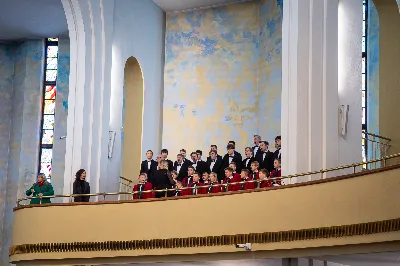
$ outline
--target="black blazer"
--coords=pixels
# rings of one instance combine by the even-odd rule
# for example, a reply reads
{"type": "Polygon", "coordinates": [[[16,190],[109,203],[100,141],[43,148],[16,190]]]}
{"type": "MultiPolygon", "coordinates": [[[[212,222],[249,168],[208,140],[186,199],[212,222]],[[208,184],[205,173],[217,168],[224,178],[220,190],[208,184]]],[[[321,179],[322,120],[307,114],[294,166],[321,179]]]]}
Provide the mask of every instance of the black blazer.
{"type": "Polygon", "coordinates": [[[223,162],[221,155],[220,157],[216,157],[216,160],[213,168],[211,169],[210,169],[212,161],[211,158],[208,162],[207,160],[207,167],[208,173],[209,173],[213,172],[217,174],[217,177],[219,181],[223,180],[224,178],[224,174],[221,175],[221,171],[223,172],[222,166],[222,162],[223,162]]]}
{"type": "MultiPolygon", "coordinates": [[[[182,162],[181,168],[178,174],[177,180],[181,181],[187,176],[188,168],[188,167],[193,164],[188,160],[186,160],[182,162]]],[[[173,170],[177,171],[178,166],[178,162],[176,160],[174,163],[173,170]]]]}
{"type": "MultiPolygon", "coordinates": [[[[90,194],[90,186],[88,182],[80,180],[75,180],[75,181],[73,184],[73,194],[90,194]]],[[[77,196],[79,197],[74,197],[74,202],[89,202],[89,200],[90,196],[77,196]]]]}
{"type": "Polygon", "coordinates": [[[278,159],[276,158],[281,159],[281,154],[279,153],[281,149],[280,147],[279,149],[277,149],[274,153],[274,159],[278,159]]]}
{"type": "Polygon", "coordinates": [[[171,171],[172,171],[174,167],[174,163],[170,160],[168,159],[166,160],[168,164],[168,170],[171,171]]]}
{"type": "MultiPolygon", "coordinates": [[[[196,164],[195,172],[197,172],[198,173],[201,180],[202,176],[202,175],[204,172],[208,172],[208,166],[206,162],[202,161],[198,161],[196,164]]],[[[191,165],[194,166],[194,164],[191,165]]]]}
{"type": "Polygon", "coordinates": [[[153,177],[152,176],[151,182],[153,186],[154,189],[161,189],[170,188],[171,183],[170,179],[168,175],[168,170],[166,169],[159,169],[161,170],[156,170],[153,177]]]}
{"type": "Polygon", "coordinates": [[[250,158],[244,158],[242,162],[242,168],[240,169],[249,169],[247,170],[251,171],[251,163],[257,160],[253,157],[250,158]],[[248,159],[248,163],[247,161],[248,159]],[[247,166],[246,164],[247,162],[247,166]]]}
{"type": "Polygon", "coordinates": [[[157,170],[157,166],[158,164],[155,160],[151,160],[151,164],[150,169],[148,169],[148,165],[147,160],[143,160],[145,161],[142,161],[140,171],[142,173],[147,173],[149,179],[153,176],[155,171],[157,170]]]}
{"type": "Polygon", "coordinates": [[[262,152],[257,155],[256,159],[259,163],[260,167],[260,169],[266,169],[270,172],[272,171],[273,167],[274,158],[274,154],[272,152],[268,151],[267,150],[265,158],[263,160],[263,155],[264,153],[262,152]]]}
{"type": "MultiPolygon", "coordinates": [[[[235,162],[236,164],[236,172],[239,173],[241,172],[242,166],[242,156],[237,151],[237,153],[235,152],[233,156],[232,162],[235,162]]],[[[222,167],[221,171],[224,172],[224,169],[228,167],[229,167],[229,155],[227,154],[224,155],[222,162],[222,167]]],[[[223,173],[222,176],[224,176],[225,175],[223,173]]],[[[224,178],[226,177],[222,177],[224,178]]]]}
{"type": "Polygon", "coordinates": [[[260,155],[258,154],[262,153],[261,149],[257,146],[254,146],[252,147],[253,151],[253,157],[256,158],[258,158],[256,157],[260,155]],[[257,152],[254,152],[256,147],[258,147],[257,152]]]}
{"type": "MultiPolygon", "coordinates": [[[[217,160],[222,160],[222,156],[217,154],[216,157],[217,160]]],[[[209,155],[207,158],[207,163],[210,162],[211,162],[211,158],[209,155]]]]}

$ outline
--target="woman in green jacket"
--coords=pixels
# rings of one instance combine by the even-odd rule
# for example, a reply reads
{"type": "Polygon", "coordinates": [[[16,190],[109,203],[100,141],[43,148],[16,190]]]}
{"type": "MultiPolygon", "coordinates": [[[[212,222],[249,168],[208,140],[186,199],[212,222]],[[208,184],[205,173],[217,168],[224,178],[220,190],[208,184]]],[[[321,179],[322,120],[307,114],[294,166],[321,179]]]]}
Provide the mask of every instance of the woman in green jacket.
{"type": "MultiPolygon", "coordinates": [[[[32,195],[34,197],[48,196],[52,196],[54,195],[54,191],[52,186],[46,179],[46,178],[45,174],[41,173],[40,173],[37,178],[37,182],[33,184],[31,188],[26,191],[26,195],[28,196],[32,195]]],[[[41,198],[43,199],[37,198],[33,198],[35,199],[31,199],[30,204],[46,204],[51,203],[50,198],[41,198]]]]}

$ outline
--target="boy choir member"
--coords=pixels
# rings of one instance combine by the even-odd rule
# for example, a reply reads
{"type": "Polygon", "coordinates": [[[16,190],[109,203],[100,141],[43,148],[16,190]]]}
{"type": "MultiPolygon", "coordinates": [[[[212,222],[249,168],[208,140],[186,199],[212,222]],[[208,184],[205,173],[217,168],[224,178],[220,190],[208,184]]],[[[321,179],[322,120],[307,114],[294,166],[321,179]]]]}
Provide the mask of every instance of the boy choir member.
{"type": "Polygon", "coordinates": [[[259,172],[259,176],[260,180],[262,180],[260,184],[260,186],[261,188],[270,187],[272,186],[272,183],[270,179],[268,178],[269,174],[268,170],[264,169],[261,169],[259,172]]]}
{"type": "Polygon", "coordinates": [[[195,171],[194,167],[193,166],[189,166],[188,169],[187,173],[187,177],[186,177],[182,180],[182,184],[185,188],[186,187],[191,183],[192,183],[193,179],[193,175],[195,171]]]}
{"type": "Polygon", "coordinates": [[[173,188],[177,189],[176,190],[172,192],[172,196],[182,196],[186,195],[183,193],[186,191],[184,191],[182,183],[178,181],[174,186],[173,188]]]}
{"type": "Polygon", "coordinates": [[[145,173],[141,173],[138,178],[139,182],[139,183],[134,186],[133,191],[134,192],[138,192],[140,193],[135,193],[133,196],[134,199],[143,199],[154,198],[154,193],[152,192],[142,192],[145,191],[151,191],[152,189],[152,184],[148,182],[147,181],[147,177],[145,173]]]}
{"type": "Polygon", "coordinates": [[[259,153],[258,154],[256,159],[259,163],[259,167],[263,169],[267,169],[270,172],[273,168],[273,153],[268,150],[269,143],[266,141],[260,141],[260,148],[261,152],[259,153]]]}
{"type": "Polygon", "coordinates": [[[193,174],[193,180],[188,186],[186,190],[185,195],[192,195],[205,194],[205,188],[201,188],[199,187],[204,186],[204,184],[200,182],[200,177],[198,173],[196,172],[194,173],[193,174]]]}
{"type": "Polygon", "coordinates": [[[237,167],[236,163],[232,162],[233,163],[230,163],[228,167],[232,169],[233,171],[233,176],[237,178],[237,179],[240,178],[240,174],[236,172],[237,167]]]}
{"type": "Polygon", "coordinates": [[[281,177],[281,159],[276,158],[274,161],[274,168],[271,172],[270,177],[273,178],[279,178],[277,179],[272,180],[272,183],[275,185],[281,185],[281,179],[278,177],[281,177]]]}
{"type": "Polygon", "coordinates": [[[204,172],[202,175],[202,182],[204,185],[208,185],[210,182],[210,178],[208,172],[204,172]]]}
{"type": "MultiPolygon", "coordinates": [[[[210,150],[210,160],[207,161],[208,168],[208,172],[221,173],[222,162],[222,158],[219,158],[216,152],[217,151],[212,150],[211,152],[210,150]]],[[[221,179],[218,181],[222,181],[223,180],[222,176],[221,179]]]]}
{"type": "Polygon", "coordinates": [[[258,135],[254,135],[253,140],[255,146],[253,146],[253,155],[255,158],[260,151],[261,153],[260,147],[259,149],[259,144],[261,140],[261,137],[258,135]]]}
{"type": "Polygon", "coordinates": [[[217,193],[221,192],[221,187],[219,182],[218,181],[217,174],[213,172],[212,171],[209,175],[210,180],[208,184],[211,187],[206,188],[206,193],[208,194],[213,193],[217,193]]]}
{"type": "MultiPolygon", "coordinates": [[[[250,176],[249,176],[251,180],[258,180],[259,178],[259,170],[258,172],[259,167],[259,163],[256,161],[255,161],[251,163],[251,172],[250,176]]],[[[259,187],[259,183],[255,182],[253,182],[251,186],[253,187],[251,188],[257,188],[259,187]]]]}
{"type": "Polygon", "coordinates": [[[276,151],[274,153],[274,159],[276,158],[281,159],[281,136],[277,136],[275,139],[275,145],[276,151]]]}
{"type": "Polygon", "coordinates": [[[253,156],[253,149],[249,147],[246,147],[245,150],[245,154],[246,158],[242,160],[242,165],[241,169],[244,169],[251,170],[251,163],[256,160],[255,159],[253,156]]]}
{"type": "Polygon", "coordinates": [[[240,189],[240,184],[236,184],[232,185],[230,184],[233,183],[241,182],[240,174],[239,176],[234,176],[233,173],[233,169],[228,167],[229,168],[225,168],[224,172],[225,174],[225,178],[222,183],[223,184],[226,186],[221,189],[226,192],[229,191],[236,191],[240,189]]]}
{"type": "MultiPolygon", "coordinates": [[[[250,181],[252,180],[249,176],[249,170],[245,169],[242,169],[241,172],[240,177],[242,182],[246,181],[250,181]]],[[[248,182],[250,183],[244,183],[240,184],[240,190],[245,190],[254,188],[252,183],[248,182]]]]}
{"type": "Polygon", "coordinates": [[[223,174],[224,169],[228,168],[230,163],[234,162],[236,164],[237,168],[236,170],[239,171],[241,170],[240,167],[242,163],[242,158],[240,154],[235,153],[235,146],[232,144],[228,144],[227,147],[227,153],[223,158],[222,165],[221,174],[223,174]]]}
{"type": "Polygon", "coordinates": [[[177,157],[177,161],[174,162],[173,170],[177,172],[178,178],[176,178],[180,181],[181,181],[186,177],[188,168],[191,164],[188,160],[184,161],[184,158],[182,154],[178,154],[177,157]]]}
{"type": "Polygon", "coordinates": [[[151,158],[153,158],[153,154],[152,150],[148,150],[146,153],[146,160],[142,161],[140,171],[140,173],[146,173],[149,178],[152,176],[157,169],[157,167],[158,163],[154,160],[151,158]]]}
{"type": "Polygon", "coordinates": [[[215,152],[216,156],[216,157],[218,160],[222,160],[222,156],[218,155],[217,145],[213,144],[211,145],[210,146],[210,150],[209,157],[207,157],[207,161],[208,163],[211,159],[211,157],[210,153],[213,151],[215,152]]]}
{"type": "MultiPolygon", "coordinates": [[[[234,153],[236,156],[239,156],[241,161],[242,161],[242,156],[240,152],[239,154],[239,152],[235,150],[234,153]]],[[[235,148],[236,145],[236,142],[234,141],[229,141],[228,144],[232,144],[235,148]]]]}
{"type": "Polygon", "coordinates": [[[185,162],[191,163],[191,161],[190,160],[186,158],[186,150],[185,149],[181,149],[180,152],[181,156],[182,155],[184,163],[185,162]]]}
{"type": "Polygon", "coordinates": [[[173,170],[173,162],[167,158],[168,156],[168,150],[166,149],[162,149],[161,152],[162,159],[166,161],[168,164],[168,170],[171,171],[173,170]]]}
{"type": "Polygon", "coordinates": [[[197,166],[195,170],[196,170],[199,174],[201,177],[204,172],[208,172],[208,166],[206,162],[202,160],[202,152],[201,150],[197,150],[196,153],[197,156],[196,159],[197,166]]]}

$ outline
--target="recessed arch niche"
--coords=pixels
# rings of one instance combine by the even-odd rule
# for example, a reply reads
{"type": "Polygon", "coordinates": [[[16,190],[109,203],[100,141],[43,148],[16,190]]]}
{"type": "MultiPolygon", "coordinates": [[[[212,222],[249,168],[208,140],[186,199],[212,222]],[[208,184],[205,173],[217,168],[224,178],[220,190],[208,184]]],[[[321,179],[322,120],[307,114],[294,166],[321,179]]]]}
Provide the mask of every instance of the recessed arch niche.
{"type": "Polygon", "coordinates": [[[143,125],[144,84],[144,80],[141,68],[138,60],[134,57],[129,57],[125,63],[124,74],[124,84],[123,107],[123,128],[122,151],[122,176],[135,181],[140,169],[142,147],[143,125]]]}

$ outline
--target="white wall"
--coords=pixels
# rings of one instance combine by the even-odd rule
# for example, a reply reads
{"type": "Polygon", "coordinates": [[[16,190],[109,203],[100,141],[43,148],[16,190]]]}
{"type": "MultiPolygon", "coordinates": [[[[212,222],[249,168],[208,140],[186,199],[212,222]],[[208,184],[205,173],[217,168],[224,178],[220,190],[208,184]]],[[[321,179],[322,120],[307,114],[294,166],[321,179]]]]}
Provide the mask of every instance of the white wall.
{"type": "Polygon", "coordinates": [[[338,37],[338,85],[339,105],[349,105],[348,128],[347,134],[343,137],[339,136],[339,164],[341,165],[361,162],[361,120],[362,116],[361,111],[361,62],[362,14],[362,1],[346,0],[339,0],[338,15],[339,20],[338,37]]]}
{"type": "MultiPolygon", "coordinates": [[[[141,0],[116,0],[114,14],[114,35],[112,49],[111,101],[110,114],[110,130],[117,132],[114,147],[113,156],[108,163],[108,175],[110,179],[107,183],[107,191],[114,191],[118,190],[118,179],[113,179],[119,177],[121,173],[121,164],[122,160],[121,155],[121,128],[123,124],[122,114],[123,98],[124,67],[127,59],[132,56],[136,58],[141,66],[144,78],[144,107],[142,153],[144,156],[147,149],[152,149],[155,154],[161,150],[162,119],[163,83],[164,51],[164,42],[165,20],[164,13],[153,1],[141,0]]],[[[133,173],[128,178],[136,178],[138,173],[133,173]]]]}
{"type": "Polygon", "coordinates": [[[69,110],[68,114],[64,182],[64,193],[69,195],[75,172],[81,168],[86,169],[91,186],[91,192],[118,191],[118,181],[121,170],[121,142],[120,137],[122,122],[122,109],[124,70],[124,66],[128,57],[133,56],[137,58],[142,67],[145,83],[144,104],[143,149],[153,149],[157,152],[160,148],[161,134],[162,128],[161,113],[163,85],[164,41],[164,13],[153,1],[143,0],[62,0],[68,23],[70,39],[70,89],[68,98],[69,110]],[[116,131],[117,135],[112,159],[108,159],[108,142],[109,130],[116,131]]]}

